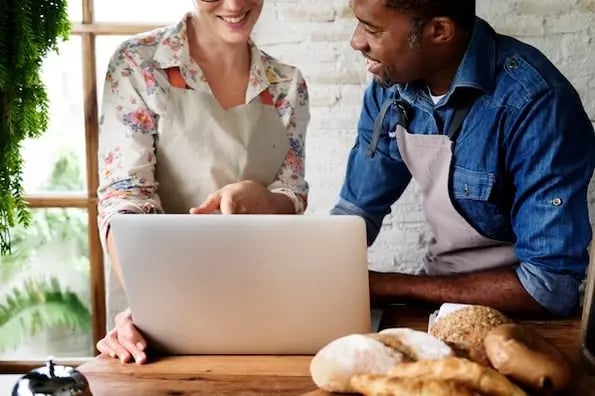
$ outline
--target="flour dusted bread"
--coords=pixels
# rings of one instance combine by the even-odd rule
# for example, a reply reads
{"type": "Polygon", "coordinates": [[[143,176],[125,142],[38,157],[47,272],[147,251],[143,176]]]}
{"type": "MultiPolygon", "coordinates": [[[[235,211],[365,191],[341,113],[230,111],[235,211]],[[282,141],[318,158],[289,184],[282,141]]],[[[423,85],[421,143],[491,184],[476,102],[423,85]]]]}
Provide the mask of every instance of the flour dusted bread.
{"type": "Polygon", "coordinates": [[[350,383],[350,379],[353,375],[366,373],[385,374],[393,367],[403,359],[403,355],[399,352],[366,335],[352,334],[335,340],[323,347],[313,358],[310,365],[310,370],[313,381],[320,389],[331,392],[353,392],[350,383]]]}
{"type": "Polygon", "coordinates": [[[393,347],[403,353],[409,358],[415,361],[419,360],[438,359],[454,356],[454,351],[446,343],[435,337],[425,332],[415,330],[408,328],[387,328],[372,336],[384,343],[386,345],[392,346],[391,343],[395,343],[393,347]]]}
{"type": "Polygon", "coordinates": [[[386,374],[396,365],[402,361],[424,359],[438,359],[454,355],[452,349],[443,342],[426,333],[410,329],[397,328],[384,330],[378,333],[367,334],[363,335],[355,334],[339,338],[331,342],[321,349],[313,358],[310,365],[310,371],[313,381],[320,389],[332,392],[353,392],[350,382],[351,377],[358,374],[386,374]]]}
{"type": "Polygon", "coordinates": [[[437,320],[430,330],[430,334],[446,342],[461,355],[484,365],[489,365],[490,363],[485,352],[484,343],[484,339],[490,330],[495,327],[503,324],[510,323],[510,319],[500,312],[490,307],[476,305],[463,308],[450,313],[437,320]]]}
{"type": "Polygon", "coordinates": [[[487,394],[497,396],[526,396],[525,392],[501,374],[490,368],[464,358],[453,357],[443,359],[419,361],[415,362],[404,362],[397,365],[387,373],[390,377],[423,379],[444,380],[454,381],[463,384],[477,392],[481,392],[487,394]]]}
{"type": "Polygon", "coordinates": [[[446,380],[404,378],[397,378],[384,375],[366,374],[362,374],[351,377],[351,385],[354,390],[366,396],[474,396],[475,392],[463,384],[454,381],[446,380]]]}

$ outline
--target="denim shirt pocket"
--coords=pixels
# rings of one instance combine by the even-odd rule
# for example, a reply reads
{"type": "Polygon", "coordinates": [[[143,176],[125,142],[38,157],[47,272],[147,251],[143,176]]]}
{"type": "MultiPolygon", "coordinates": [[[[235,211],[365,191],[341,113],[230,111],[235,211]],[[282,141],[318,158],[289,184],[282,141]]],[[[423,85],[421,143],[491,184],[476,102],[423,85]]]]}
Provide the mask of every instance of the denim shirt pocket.
{"type": "Polygon", "coordinates": [[[452,194],[461,215],[482,235],[489,238],[500,240],[508,240],[511,227],[505,215],[500,207],[495,203],[493,198],[496,194],[497,185],[496,180],[496,176],[492,173],[472,170],[455,165],[453,172],[452,179],[452,194]]]}

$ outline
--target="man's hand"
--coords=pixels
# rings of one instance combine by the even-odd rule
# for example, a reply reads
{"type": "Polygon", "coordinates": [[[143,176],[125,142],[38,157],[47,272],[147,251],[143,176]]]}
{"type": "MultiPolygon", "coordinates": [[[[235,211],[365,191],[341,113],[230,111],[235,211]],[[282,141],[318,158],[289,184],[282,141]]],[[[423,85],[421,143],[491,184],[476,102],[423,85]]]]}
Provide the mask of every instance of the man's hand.
{"type": "Polygon", "coordinates": [[[131,315],[130,308],[116,315],[115,321],[116,327],[110,331],[106,336],[97,343],[96,347],[101,353],[109,355],[113,358],[117,358],[123,363],[128,363],[132,357],[136,363],[141,364],[145,363],[147,358],[145,351],[146,347],[146,342],[134,324],[131,315]]]}
{"type": "Polygon", "coordinates": [[[270,192],[266,187],[259,183],[254,181],[243,181],[230,184],[209,195],[206,200],[196,207],[190,209],[190,214],[209,214],[219,210],[223,214],[261,214],[284,213],[294,213],[293,204],[289,198],[283,195],[270,192]]]}

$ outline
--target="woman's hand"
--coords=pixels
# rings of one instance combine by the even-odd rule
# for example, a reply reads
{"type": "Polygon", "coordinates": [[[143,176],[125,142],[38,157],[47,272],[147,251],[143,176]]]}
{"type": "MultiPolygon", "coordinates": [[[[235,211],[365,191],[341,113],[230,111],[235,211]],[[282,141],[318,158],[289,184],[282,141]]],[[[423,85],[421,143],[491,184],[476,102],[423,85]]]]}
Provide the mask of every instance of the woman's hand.
{"type": "Polygon", "coordinates": [[[116,315],[115,322],[115,328],[108,332],[106,336],[97,343],[96,347],[101,353],[109,355],[113,358],[117,358],[123,363],[128,363],[132,357],[136,363],[141,364],[146,362],[147,357],[145,352],[146,346],[146,342],[136,327],[133,322],[131,313],[129,308],[124,311],[116,315]]]}
{"type": "Polygon", "coordinates": [[[261,214],[284,213],[294,213],[295,211],[292,201],[285,195],[271,192],[264,186],[257,182],[248,180],[226,185],[226,186],[208,196],[206,200],[198,206],[190,209],[190,214],[209,214],[219,210],[223,214],[261,214]]]}

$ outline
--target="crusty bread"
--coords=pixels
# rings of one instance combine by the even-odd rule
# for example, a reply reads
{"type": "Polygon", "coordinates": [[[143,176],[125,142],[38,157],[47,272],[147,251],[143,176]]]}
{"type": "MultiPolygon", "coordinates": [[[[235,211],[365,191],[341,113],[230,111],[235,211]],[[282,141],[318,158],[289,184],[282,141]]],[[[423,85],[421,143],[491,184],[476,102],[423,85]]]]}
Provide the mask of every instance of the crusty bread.
{"type": "Polygon", "coordinates": [[[320,389],[331,392],[353,392],[349,380],[353,375],[366,373],[385,374],[403,359],[403,355],[399,352],[366,335],[352,334],[335,340],[323,347],[313,358],[310,365],[310,372],[313,381],[320,389]]]}
{"type": "Polygon", "coordinates": [[[454,356],[454,351],[443,341],[425,332],[415,330],[408,328],[387,328],[373,335],[386,345],[389,345],[398,350],[414,361],[420,360],[439,359],[454,356]]]}
{"type": "Polygon", "coordinates": [[[321,349],[313,358],[310,365],[310,373],[315,384],[321,389],[332,392],[352,392],[349,380],[355,374],[385,374],[397,364],[405,360],[436,359],[455,355],[448,345],[427,333],[405,328],[394,328],[375,333],[363,335],[355,334],[340,338],[331,342],[321,349]]]}
{"type": "Polygon", "coordinates": [[[476,305],[463,308],[450,313],[441,318],[436,321],[430,330],[430,334],[444,341],[452,347],[459,355],[470,359],[484,365],[489,365],[490,363],[485,352],[484,343],[484,338],[491,329],[502,324],[511,323],[510,319],[498,311],[489,307],[476,305]]]}
{"type": "Polygon", "coordinates": [[[454,381],[444,380],[399,378],[391,377],[384,375],[363,374],[352,377],[351,382],[351,386],[356,391],[366,396],[473,396],[476,394],[472,390],[463,384],[454,381]]]}
{"type": "Polygon", "coordinates": [[[389,376],[401,378],[433,379],[440,380],[450,380],[462,383],[475,391],[497,396],[526,396],[524,391],[509,381],[505,376],[490,368],[464,358],[454,357],[444,359],[419,361],[415,362],[404,362],[397,365],[388,373],[389,376]]]}
{"type": "Polygon", "coordinates": [[[524,385],[534,389],[542,390],[550,387],[559,392],[564,391],[569,385],[572,373],[570,364],[564,354],[554,346],[530,329],[516,324],[504,324],[493,329],[489,332],[484,341],[487,355],[495,369],[524,385]]]}

